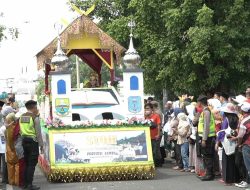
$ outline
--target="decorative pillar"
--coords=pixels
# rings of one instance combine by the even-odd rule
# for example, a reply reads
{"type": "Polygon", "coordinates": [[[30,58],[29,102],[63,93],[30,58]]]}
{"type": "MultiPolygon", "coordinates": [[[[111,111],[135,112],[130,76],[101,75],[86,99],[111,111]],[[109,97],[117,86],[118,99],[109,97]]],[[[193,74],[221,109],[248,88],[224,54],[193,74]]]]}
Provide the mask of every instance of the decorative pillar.
{"type": "Polygon", "coordinates": [[[62,27],[62,26],[58,24],[54,26],[58,31],[58,38],[57,49],[52,59],[51,60],[51,64],[55,69],[56,70],[50,72],[51,78],[51,86],[52,108],[52,116],[60,118],[63,122],[68,121],[68,122],[72,121],[72,107],[70,99],[71,91],[71,73],[68,68],[68,66],[70,63],[68,58],[63,51],[61,47],[59,31],[62,27]]]}
{"type": "Polygon", "coordinates": [[[57,71],[53,72],[50,72],[51,78],[51,88],[52,106],[52,110],[53,118],[58,117],[56,118],[60,118],[62,121],[66,121],[68,122],[72,121],[72,108],[70,100],[71,90],[71,73],[66,71],[62,71],[56,72],[57,71]]]}
{"type": "Polygon", "coordinates": [[[143,70],[137,66],[140,64],[140,57],[138,53],[135,49],[133,45],[133,37],[132,30],[135,25],[135,24],[132,20],[129,24],[129,27],[131,27],[130,41],[129,48],[126,52],[123,61],[126,68],[124,69],[123,73],[124,93],[124,99],[126,111],[126,114],[128,118],[136,117],[139,118],[143,118],[144,116],[144,91],[143,74],[143,70]]]}

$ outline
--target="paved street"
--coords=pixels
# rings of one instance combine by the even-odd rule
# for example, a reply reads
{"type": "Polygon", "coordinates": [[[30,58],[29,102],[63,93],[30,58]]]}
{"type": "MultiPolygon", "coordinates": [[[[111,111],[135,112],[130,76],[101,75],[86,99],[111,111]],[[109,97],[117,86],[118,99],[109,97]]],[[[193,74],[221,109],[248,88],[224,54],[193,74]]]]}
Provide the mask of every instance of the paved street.
{"type": "MultiPolygon", "coordinates": [[[[199,189],[206,190],[235,190],[240,188],[232,186],[226,186],[218,181],[218,179],[213,181],[205,182],[201,182],[194,174],[188,173],[184,173],[172,170],[170,164],[165,164],[164,168],[157,169],[157,173],[156,178],[152,180],[134,181],[121,181],[99,182],[95,182],[73,183],[50,183],[48,182],[38,167],[36,171],[34,183],[40,186],[42,190],[86,190],[146,190],[201,190],[199,189]]],[[[7,190],[19,190],[19,188],[7,186],[7,190]]]]}

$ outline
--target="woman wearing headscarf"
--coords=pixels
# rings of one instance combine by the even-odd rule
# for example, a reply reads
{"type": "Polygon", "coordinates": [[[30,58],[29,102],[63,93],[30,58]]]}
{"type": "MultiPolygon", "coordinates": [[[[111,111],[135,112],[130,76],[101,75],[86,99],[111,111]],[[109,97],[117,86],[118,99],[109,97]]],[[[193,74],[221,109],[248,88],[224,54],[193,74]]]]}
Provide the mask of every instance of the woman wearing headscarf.
{"type": "Polygon", "coordinates": [[[187,115],[184,113],[179,113],[177,116],[178,122],[179,120],[177,131],[176,133],[178,134],[177,140],[177,144],[180,145],[181,149],[181,154],[183,165],[183,169],[179,171],[186,171],[186,172],[190,171],[189,168],[189,147],[188,136],[190,135],[189,130],[190,132],[190,123],[189,123],[187,115]]]}
{"type": "Polygon", "coordinates": [[[13,138],[13,132],[15,127],[16,121],[15,114],[13,113],[11,113],[7,115],[5,120],[6,130],[6,157],[8,172],[8,180],[10,185],[14,185],[18,186],[19,184],[19,178],[18,171],[19,169],[18,160],[15,149],[13,138]]]}
{"type": "Polygon", "coordinates": [[[221,130],[218,134],[217,138],[218,142],[221,142],[223,146],[222,159],[222,177],[225,184],[229,185],[236,182],[239,182],[239,172],[236,166],[235,161],[235,153],[233,150],[235,148],[231,148],[232,144],[230,143],[226,143],[228,139],[232,138],[232,137],[237,135],[236,133],[237,125],[238,127],[239,118],[238,118],[235,106],[231,103],[227,103],[221,110],[223,113],[223,121],[221,125],[221,130]],[[230,149],[228,148],[232,149],[232,151],[226,151],[230,149]]]}
{"type": "Polygon", "coordinates": [[[181,147],[177,142],[178,136],[177,132],[178,126],[179,120],[178,122],[177,115],[180,113],[184,112],[183,109],[179,108],[174,108],[173,116],[170,122],[170,126],[171,132],[169,134],[169,140],[171,140],[174,144],[174,152],[175,154],[176,166],[172,168],[175,170],[179,170],[183,169],[183,164],[181,154],[181,147]]]}
{"type": "MultiPolygon", "coordinates": [[[[13,139],[15,147],[16,154],[18,158],[19,172],[19,186],[22,187],[24,186],[24,175],[25,165],[24,156],[24,152],[22,144],[22,138],[20,134],[20,126],[18,121],[16,121],[15,127],[13,131],[13,139]]],[[[19,121],[19,117],[16,113],[16,117],[19,121]]]]}
{"type": "Polygon", "coordinates": [[[4,155],[2,163],[2,183],[9,183],[8,180],[8,174],[6,155],[6,118],[9,113],[13,113],[14,111],[14,110],[9,104],[5,104],[4,108],[1,111],[1,113],[3,117],[3,121],[4,125],[2,127],[1,125],[0,131],[1,141],[4,142],[4,155]]]}
{"type": "Polygon", "coordinates": [[[21,137],[19,133],[20,129],[18,118],[16,118],[14,113],[9,113],[6,117],[5,121],[6,129],[6,154],[8,173],[8,180],[10,185],[14,185],[18,186],[23,187],[23,183],[24,179],[23,180],[24,172],[24,167],[23,150],[21,137]]]}

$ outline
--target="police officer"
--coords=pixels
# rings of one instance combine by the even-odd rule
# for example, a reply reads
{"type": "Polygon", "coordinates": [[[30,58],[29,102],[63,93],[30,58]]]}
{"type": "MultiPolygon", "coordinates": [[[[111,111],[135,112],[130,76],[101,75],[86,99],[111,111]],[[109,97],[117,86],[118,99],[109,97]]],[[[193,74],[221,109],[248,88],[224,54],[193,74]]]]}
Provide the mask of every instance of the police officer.
{"type": "Polygon", "coordinates": [[[38,161],[39,151],[39,145],[41,154],[43,151],[43,143],[41,133],[39,114],[37,107],[37,102],[32,100],[28,100],[25,104],[27,111],[26,113],[22,114],[19,120],[20,126],[20,131],[22,138],[22,144],[24,151],[25,170],[24,173],[24,188],[22,189],[33,190],[38,190],[41,188],[32,184],[36,165],[38,161]]]}
{"type": "Polygon", "coordinates": [[[215,134],[216,136],[215,129],[215,121],[213,116],[211,112],[208,107],[207,98],[206,96],[202,95],[200,95],[197,100],[201,105],[203,109],[201,114],[199,118],[198,127],[198,133],[200,141],[199,140],[200,149],[204,164],[205,171],[206,175],[200,178],[203,181],[213,180],[214,179],[213,168],[213,159],[215,151],[215,134]]]}

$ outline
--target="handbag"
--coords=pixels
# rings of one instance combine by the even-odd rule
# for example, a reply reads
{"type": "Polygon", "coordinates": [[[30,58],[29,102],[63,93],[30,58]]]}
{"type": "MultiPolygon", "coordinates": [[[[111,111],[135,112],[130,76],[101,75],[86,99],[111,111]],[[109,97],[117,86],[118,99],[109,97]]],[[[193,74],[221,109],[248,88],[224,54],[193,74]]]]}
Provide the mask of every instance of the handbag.
{"type": "Polygon", "coordinates": [[[226,155],[231,155],[235,153],[236,143],[237,142],[229,140],[225,135],[223,142],[222,140],[222,145],[225,151],[226,155]]]}
{"type": "Polygon", "coordinates": [[[223,147],[225,151],[226,156],[227,155],[231,155],[235,153],[235,149],[237,144],[236,143],[235,141],[231,141],[231,140],[227,138],[227,135],[230,135],[232,130],[230,126],[228,126],[228,127],[225,131],[224,129],[225,135],[223,141],[221,142],[223,147]]]}

